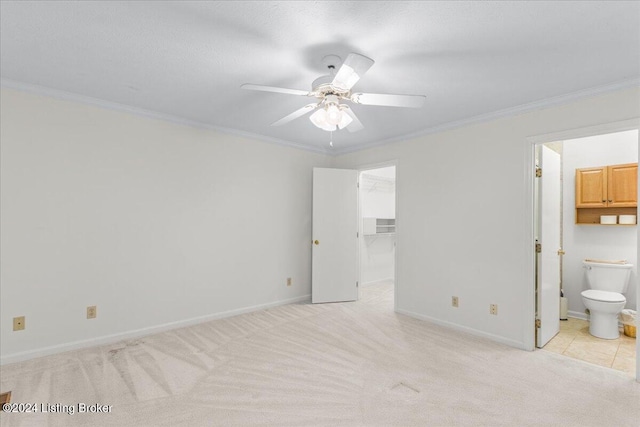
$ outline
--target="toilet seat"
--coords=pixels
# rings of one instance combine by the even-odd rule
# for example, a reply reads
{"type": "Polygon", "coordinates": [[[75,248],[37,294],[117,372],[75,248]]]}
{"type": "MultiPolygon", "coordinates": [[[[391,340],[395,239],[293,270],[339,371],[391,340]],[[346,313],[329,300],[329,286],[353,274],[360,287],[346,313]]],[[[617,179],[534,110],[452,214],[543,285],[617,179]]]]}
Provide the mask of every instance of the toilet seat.
{"type": "Polygon", "coordinates": [[[598,290],[589,289],[591,290],[586,290],[581,293],[582,296],[587,299],[607,303],[617,303],[626,302],[626,298],[620,293],[598,290]]]}

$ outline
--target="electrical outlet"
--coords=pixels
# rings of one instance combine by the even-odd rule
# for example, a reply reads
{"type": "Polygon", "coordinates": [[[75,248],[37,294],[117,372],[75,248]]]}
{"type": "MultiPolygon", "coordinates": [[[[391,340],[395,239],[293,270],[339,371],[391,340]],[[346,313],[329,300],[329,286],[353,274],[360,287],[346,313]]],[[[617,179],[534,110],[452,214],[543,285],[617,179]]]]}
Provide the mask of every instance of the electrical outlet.
{"type": "Polygon", "coordinates": [[[21,316],[17,317],[13,317],[13,331],[17,331],[24,330],[25,328],[25,316],[21,316]]]}
{"type": "Polygon", "coordinates": [[[87,319],[92,319],[96,318],[97,314],[97,306],[88,306],[87,309],[87,319]]]}
{"type": "Polygon", "coordinates": [[[457,296],[452,296],[452,306],[457,308],[459,305],[459,300],[457,296]]]}
{"type": "Polygon", "coordinates": [[[287,286],[292,286],[292,279],[293,278],[289,277],[286,282],[287,286]]]}
{"type": "Polygon", "coordinates": [[[498,313],[498,305],[496,304],[491,304],[490,307],[490,314],[495,315],[499,314],[498,313]]]}

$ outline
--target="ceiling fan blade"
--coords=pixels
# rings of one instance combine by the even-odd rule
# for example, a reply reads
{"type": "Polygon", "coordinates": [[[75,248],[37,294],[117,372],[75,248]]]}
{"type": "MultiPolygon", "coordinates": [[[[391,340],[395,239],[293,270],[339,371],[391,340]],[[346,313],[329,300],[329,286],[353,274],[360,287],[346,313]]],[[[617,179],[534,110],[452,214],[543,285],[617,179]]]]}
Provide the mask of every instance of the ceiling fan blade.
{"type": "Polygon", "coordinates": [[[339,89],[350,90],[375,62],[371,59],[362,55],[354,53],[350,53],[345,60],[340,68],[337,72],[331,84],[339,89]]]}
{"type": "Polygon", "coordinates": [[[363,129],[364,127],[355,114],[348,106],[344,106],[342,110],[345,113],[352,119],[351,123],[349,123],[346,127],[348,131],[352,132],[356,132],[363,129]]]}
{"type": "Polygon", "coordinates": [[[313,103],[305,106],[299,109],[277,121],[271,124],[271,126],[280,126],[285,124],[314,110],[318,105],[317,103],[313,103]]]}
{"type": "Polygon", "coordinates": [[[241,85],[242,90],[243,89],[269,92],[282,93],[294,95],[307,96],[312,96],[310,92],[302,90],[276,87],[260,85],[250,84],[245,84],[241,85]]]}
{"type": "Polygon", "coordinates": [[[352,94],[350,99],[357,104],[368,105],[417,108],[422,107],[426,98],[424,95],[407,95],[385,94],[359,93],[352,94]]]}

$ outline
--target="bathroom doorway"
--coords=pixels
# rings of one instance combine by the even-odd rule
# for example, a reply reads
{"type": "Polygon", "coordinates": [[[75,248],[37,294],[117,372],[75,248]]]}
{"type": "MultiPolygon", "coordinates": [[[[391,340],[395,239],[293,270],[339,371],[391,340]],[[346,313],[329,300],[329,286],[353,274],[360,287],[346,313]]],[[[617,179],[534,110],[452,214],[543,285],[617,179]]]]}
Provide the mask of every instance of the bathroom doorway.
{"type": "MultiPolygon", "coordinates": [[[[559,176],[560,200],[553,200],[562,210],[558,213],[560,234],[557,246],[557,279],[554,291],[558,298],[552,302],[558,309],[559,326],[558,334],[540,341],[541,328],[536,324],[536,346],[559,354],[628,373],[638,378],[637,340],[621,333],[619,339],[603,339],[592,336],[589,332],[590,315],[583,302],[581,292],[588,289],[582,261],[588,259],[619,261],[625,260],[633,265],[627,290],[624,294],[626,301],[625,309],[637,310],[638,306],[638,228],[635,222],[628,224],[621,224],[623,214],[632,213],[608,208],[576,208],[576,195],[581,185],[576,185],[576,175],[599,168],[638,163],[639,138],[637,129],[631,129],[574,138],[564,138],[558,141],[537,143],[535,147],[536,166],[542,166],[542,178],[536,178],[534,193],[534,235],[545,246],[540,207],[550,202],[538,182],[545,178],[544,153],[553,152],[560,160],[560,172],[559,176]],[[616,223],[601,224],[600,216],[604,222],[610,222],[611,217],[616,216],[616,223]]],[[[540,272],[549,258],[537,253],[536,258],[536,297],[540,296],[544,289],[540,272]]],[[[540,299],[536,298],[536,319],[540,319],[545,307],[538,304],[540,299]]]]}
{"type": "Polygon", "coordinates": [[[383,305],[391,310],[395,307],[396,236],[396,165],[361,170],[359,180],[360,214],[360,258],[359,262],[360,266],[360,299],[383,305]]]}

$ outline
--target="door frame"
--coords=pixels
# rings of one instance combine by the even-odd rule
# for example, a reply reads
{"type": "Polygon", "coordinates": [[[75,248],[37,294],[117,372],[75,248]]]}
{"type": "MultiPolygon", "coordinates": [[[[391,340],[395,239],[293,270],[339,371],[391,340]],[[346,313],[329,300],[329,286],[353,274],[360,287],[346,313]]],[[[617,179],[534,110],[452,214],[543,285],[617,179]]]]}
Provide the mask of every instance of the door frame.
{"type": "MultiPolygon", "coordinates": [[[[640,153],[640,117],[628,120],[613,122],[592,126],[527,137],[525,141],[524,172],[524,179],[526,184],[525,203],[527,215],[525,219],[525,249],[527,266],[524,270],[524,281],[527,285],[527,301],[525,314],[527,321],[524,333],[526,350],[535,350],[535,300],[535,260],[536,254],[534,248],[535,242],[534,227],[535,209],[534,205],[535,167],[535,146],[546,143],[632,130],[639,130],[639,139],[638,144],[640,153]]],[[[636,340],[636,380],[640,383],[640,340],[636,340]]],[[[640,307],[640,279],[637,279],[635,285],[637,289],[636,307],[640,307]]],[[[638,237],[638,252],[640,255],[640,227],[636,226],[638,237]]]]}
{"type": "MultiPolygon", "coordinates": [[[[395,168],[395,221],[396,229],[394,259],[394,312],[397,312],[397,305],[399,289],[397,261],[398,259],[399,243],[398,232],[400,225],[399,217],[398,192],[398,174],[399,176],[398,159],[388,161],[363,165],[362,165],[357,168],[359,175],[363,172],[371,170],[394,166],[395,168]]],[[[360,191],[358,191],[358,211],[359,233],[359,248],[364,239],[364,236],[362,228],[362,217],[360,191]]],[[[362,283],[361,276],[361,254],[359,250],[358,258],[358,280],[360,284],[362,283]]],[[[358,292],[358,300],[360,293],[360,286],[358,292]]]]}

